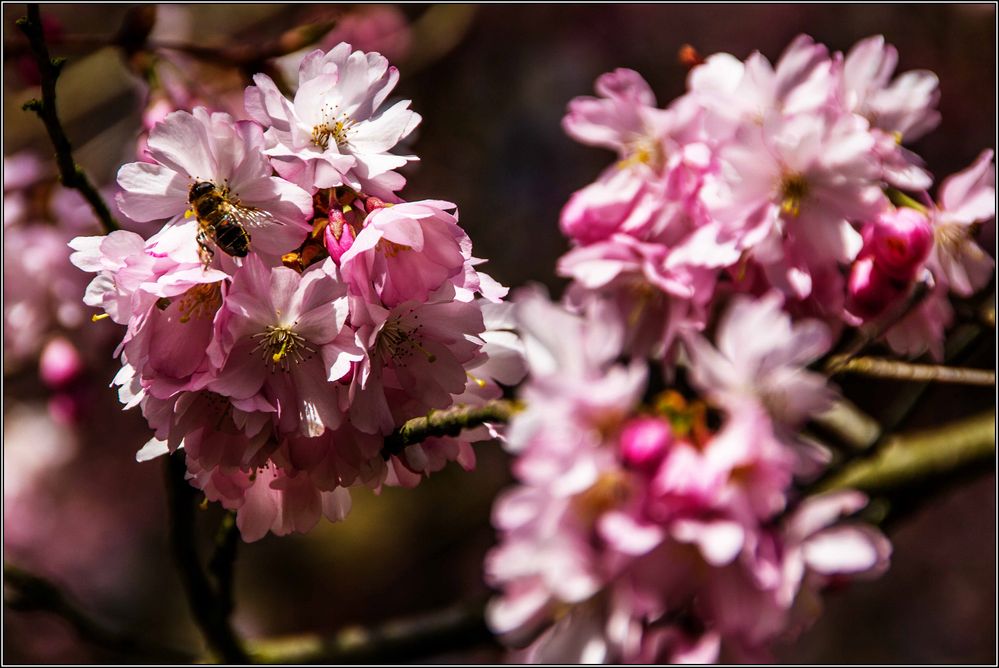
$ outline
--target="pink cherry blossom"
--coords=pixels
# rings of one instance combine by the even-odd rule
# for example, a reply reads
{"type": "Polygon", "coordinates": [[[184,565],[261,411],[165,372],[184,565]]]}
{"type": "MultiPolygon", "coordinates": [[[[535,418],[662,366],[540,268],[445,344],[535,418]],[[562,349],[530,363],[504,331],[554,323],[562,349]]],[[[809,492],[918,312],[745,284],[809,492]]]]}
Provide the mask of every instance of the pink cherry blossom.
{"type": "Polygon", "coordinates": [[[196,107],[192,113],[177,111],[170,114],[150,132],[147,151],[154,163],[140,162],[126,164],[119,170],[118,183],[123,189],[118,199],[121,210],[132,219],[140,222],[169,220],[181,236],[170,250],[196,252],[198,227],[194,220],[183,222],[185,213],[191,216],[190,189],[195,182],[210,182],[229,193],[228,199],[235,204],[262,212],[262,219],[248,230],[251,236],[251,250],[277,256],[294,249],[304,238],[308,229],[305,220],[312,211],[311,197],[302,189],[272,174],[271,166],[263,152],[263,137],[259,127],[249,122],[236,122],[226,113],[210,113],[202,107],[196,107]]]}
{"type": "Polygon", "coordinates": [[[690,96],[708,112],[705,121],[708,139],[719,143],[731,136],[743,125],[774,115],[812,114],[825,106],[831,96],[831,84],[833,80],[833,67],[826,48],[806,35],[799,35],[786,49],[774,67],[757,51],[743,63],[729,54],[714,54],[691,72],[689,79],[690,96]]]}
{"type": "Polygon", "coordinates": [[[376,209],[367,215],[363,228],[340,258],[341,272],[355,294],[375,303],[379,301],[390,308],[407,301],[424,301],[447,280],[461,274],[466,259],[462,251],[472,245],[467,235],[458,225],[456,217],[447,211],[456,207],[448,202],[428,200],[417,202],[407,202],[376,209]]]}
{"type": "Polygon", "coordinates": [[[820,115],[799,115],[788,119],[768,117],[760,129],[749,125],[732,144],[722,149],[721,156],[724,165],[718,187],[712,190],[708,203],[712,213],[728,224],[762,225],[803,255],[807,267],[853,261],[860,249],[862,241],[850,222],[875,217],[887,203],[878,183],[879,170],[872,156],[874,141],[864,121],[849,115],[831,118],[820,115]]]}
{"type": "Polygon", "coordinates": [[[957,294],[967,296],[983,286],[992,274],[996,263],[974,240],[971,226],[976,223],[994,224],[995,212],[995,167],[992,160],[993,152],[986,149],[970,167],[945,179],[939,188],[939,203],[932,211],[935,239],[930,265],[938,279],[946,282],[950,289],[957,294]]]}
{"type": "Polygon", "coordinates": [[[847,109],[868,119],[872,126],[889,134],[898,133],[900,140],[912,141],[922,136],[939,124],[941,114],[934,108],[939,98],[938,79],[931,71],[910,71],[891,81],[898,59],[897,49],[885,43],[884,37],[879,35],[862,40],[853,46],[841,64],[841,100],[847,109]]]}
{"type": "Polygon", "coordinates": [[[479,305],[455,300],[452,290],[435,293],[427,302],[406,301],[390,309],[374,304],[353,303],[360,308],[352,308],[352,321],[357,328],[357,341],[366,349],[366,355],[355,371],[350,390],[351,422],[364,432],[387,434],[405,419],[426,413],[430,408],[444,408],[451,404],[453,395],[464,393],[467,377],[466,366],[479,355],[484,342],[477,336],[485,330],[479,305]]]}
{"type": "Polygon", "coordinates": [[[353,333],[345,324],[347,316],[346,286],[339,280],[332,261],[312,267],[302,275],[285,267],[268,268],[252,256],[236,274],[224,305],[227,317],[218,321],[216,333],[208,354],[219,375],[206,386],[212,391],[241,400],[260,395],[276,408],[280,431],[287,433],[299,432],[309,436],[319,436],[328,428],[336,428],[342,420],[343,411],[329,382],[339,380],[361,356],[353,341],[353,333]]]}
{"type": "Polygon", "coordinates": [[[648,84],[636,71],[625,69],[619,69],[598,78],[595,86],[600,98],[579,97],[572,101],[563,122],[563,127],[568,134],[582,143],[609,148],[617,152],[622,161],[646,165],[657,171],[663,164],[664,139],[672,123],[672,112],[657,108],[655,96],[648,84]]]}
{"type": "Polygon", "coordinates": [[[245,103],[250,116],[266,128],[267,152],[279,174],[303,187],[327,188],[346,184],[358,191],[390,199],[405,181],[393,171],[416,157],[396,155],[388,152],[419,125],[420,116],[408,109],[410,101],[401,101],[384,110],[379,110],[398,81],[399,74],[381,54],[352,51],[350,44],[342,43],[326,53],[318,49],[306,56],[300,65],[298,87],[293,101],[287,100],[268,76],[260,74],[254,76],[255,85],[247,88],[245,103]]]}
{"type": "Polygon", "coordinates": [[[683,338],[691,357],[691,379],[705,394],[719,405],[731,411],[749,401],[764,407],[779,421],[795,426],[811,415],[827,407],[833,395],[822,375],[806,371],[803,367],[826,352],[832,344],[828,330],[820,321],[812,320],[792,321],[782,310],[782,297],[777,293],[771,293],[757,300],[737,295],[719,321],[715,338],[717,347],[712,347],[701,335],[690,333],[683,338]]]}

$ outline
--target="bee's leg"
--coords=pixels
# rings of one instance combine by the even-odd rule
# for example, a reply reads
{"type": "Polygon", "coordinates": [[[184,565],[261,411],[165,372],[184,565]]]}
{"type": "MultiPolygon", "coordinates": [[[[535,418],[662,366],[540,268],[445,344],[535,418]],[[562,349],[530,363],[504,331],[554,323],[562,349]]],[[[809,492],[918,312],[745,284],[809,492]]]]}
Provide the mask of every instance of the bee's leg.
{"type": "Polygon", "coordinates": [[[212,262],[214,255],[214,251],[209,241],[209,235],[205,229],[200,229],[196,237],[199,248],[199,253],[204,267],[207,268],[212,262]]]}

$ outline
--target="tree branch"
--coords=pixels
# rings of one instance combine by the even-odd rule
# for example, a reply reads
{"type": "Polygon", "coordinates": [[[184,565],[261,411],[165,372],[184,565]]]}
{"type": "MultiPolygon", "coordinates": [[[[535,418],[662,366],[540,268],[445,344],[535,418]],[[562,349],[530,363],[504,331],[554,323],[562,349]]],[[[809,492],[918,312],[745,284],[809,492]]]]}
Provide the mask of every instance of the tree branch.
{"type": "Polygon", "coordinates": [[[240,540],[239,531],[236,524],[236,516],[234,511],[228,511],[224,516],[215,537],[215,550],[209,561],[208,568],[214,579],[217,592],[217,597],[223,613],[227,616],[231,614],[235,606],[233,592],[234,567],[240,540]]]}
{"type": "Polygon", "coordinates": [[[916,364],[900,361],[874,357],[857,357],[850,359],[841,359],[837,356],[830,359],[830,366],[835,369],[835,374],[852,373],[876,377],[915,381],[931,381],[948,383],[991,386],[995,386],[995,372],[989,370],[938,365],[916,364]]]}
{"type": "Polygon", "coordinates": [[[457,436],[462,430],[479,426],[490,422],[507,423],[514,414],[520,410],[520,405],[516,402],[508,400],[495,400],[480,406],[456,406],[448,409],[432,411],[426,416],[409,420],[386,438],[382,453],[383,457],[387,459],[391,456],[400,454],[406,446],[418,443],[430,437],[457,436]]]}
{"type": "Polygon", "coordinates": [[[168,647],[123,633],[93,619],[56,585],[45,579],[8,564],[4,564],[4,603],[12,609],[20,611],[42,611],[52,613],[66,620],[75,630],[81,638],[91,644],[136,661],[191,662],[199,658],[183,650],[168,647]]]}
{"type": "MultiPolygon", "coordinates": [[[[183,583],[190,610],[212,653],[228,663],[249,663],[248,658],[229,620],[231,608],[231,589],[227,592],[230,600],[223,600],[221,593],[214,589],[200,563],[195,542],[195,492],[185,479],[186,467],[183,452],[176,452],[166,458],[165,469],[170,515],[170,539],[173,552],[183,583]]],[[[222,566],[216,565],[216,576],[231,577],[222,566]]]]}
{"type": "Polygon", "coordinates": [[[74,161],[71,145],[58,116],[56,102],[56,81],[65,62],[65,58],[51,58],[46,44],[38,4],[28,4],[26,17],[17,20],[17,24],[28,40],[40,73],[42,100],[33,99],[24,104],[24,109],[34,111],[43,122],[56,153],[55,157],[63,186],[78,190],[90,205],[99,221],[108,233],[120,229],[102,198],[87,176],[82,167],[74,161]]]}
{"type": "Polygon", "coordinates": [[[254,661],[265,663],[301,664],[306,663],[340,664],[387,663],[406,662],[493,642],[493,636],[485,622],[483,600],[423,614],[412,618],[393,621],[373,628],[349,627],[330,637],[312,634],[282,638],[264,639],[249,642],[249,652],[254,661]]]}
{"type": "Polygon", "coordinates": [[[911,434],[894,436],[887,440],[885,447],[871,457],[856,461],[829,480],[816,487],[815,493],[847,488],[857,489],[871,495],[882,495],[918,486],[931,479],[949,476],[976,469],[994,469],[996,447],[995,440],[995,412],[989,412],[933,429],[911,434]]]}
{"type": "MultiPolygon", "coordinates": [[[[818,478],[807,485],[806,490],[819,488],[835,477],[855,460],[869,454],[878,452],[886,443],[891,435],[896,433],[906,420],[918,406],[931,385],[924,383],[903,386],[896,391],[881,419],[879,427],[874,438],[832,463],[818,478]]],[[[970,355],[985,333],[981,326],[969,325],[955,330],[947,342],[944,358],[947,363],[959,363],[970,355]]]]}

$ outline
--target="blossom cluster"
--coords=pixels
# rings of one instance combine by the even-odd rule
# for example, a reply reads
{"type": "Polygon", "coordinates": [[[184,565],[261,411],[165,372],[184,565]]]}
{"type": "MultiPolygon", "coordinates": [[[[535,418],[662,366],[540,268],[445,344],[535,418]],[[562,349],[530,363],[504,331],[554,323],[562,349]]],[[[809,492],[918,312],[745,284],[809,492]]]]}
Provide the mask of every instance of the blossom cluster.
{"type": "Polygon", "coordinates": [[[524,648],[521,660],[545,663],[608,662],[712,662],[724,651],[731,660],[766,661],[768,645],[816,617],[820,591],[846,578],[875,576],[886,569],[891,546],[876,528],[847,518],[867,505],[864,495],[850,490],[796,500],[791,493],[792,481],[814,475],[826,461],[827,451],[796,434],[805,419],[828,406],[834,395],[822,376],[804,368],[832,345],[829,329],[818,319],[792,320],[783,310],[783,297],[775,290],[758,299],[739,294],[718,321],[714,344],[690,329],[681,333],[691,393],[668,390],[648,398],[649,372],[643,360],[620,363],[622,338],[610,322],[552,305],[542,293],[521,292],[514,296],[515,310],[531,376],[522,393],[527,408],[513,420],[507,435],[521,484],[499,497],[493,515],[502,543],[486,557],[486,579],[503,592],[488,609],[491,627],[511,646],[524,648]]]}
{"type": "Polygon", "coordinates": [[[657,106],[653,92],[638,73],[623,68],[599,77],[596,96],[572,100],[562,126],[577,141],[616,150],[619,159],[594,182],[573,195],[561,214],[561,227],[575,245],[559,262],[559,273],[572,279],[571,296],[575,308],[605,311],[626,328],[633,343],[651,354],[668,356],[678,330],[704,328],[713,303],[731,291],[759,295],[773,288],[785,295],[788,312],[820,318],[835,331],[876,321],[895,352],[914,356],[926,351],[940,358],[944,331],[954,318],[947,295],[968,296],[988,282],[995,263],[978,244],[982,226],[995,221],[995,173],[991,150],[984,151],[969,168],[941,182],[935,202],[926,192],[934,182],[919,156],[904,146],[937,126],[938,80],[930,71],[912,71],[893,78],[898,53],[880,37],[865,38],[844,55],[800,35],[773,66],[758,52],[743,61],[724,53],[712,55],[690,71],[687,92],[664,109],[657,106]]]}
{"type": "Polygon", "coordinates": [[[493,376],[514,373],[508,364],[490,363],[490,346],[503,347],[503,332],[490,344],[491,327],[502,320],[505,289],[479,270],[469,237],[459,225],[455,204],[440,200],[405,201],[397,194],[406,181],[396,170],[416,157],[391,152],[421,121],[405,101],[386,103],[400,76],[384,57],[340,44],[327,52],[315,50],[301,61],[295,95],[289,99],[267,75],[258,74],[245,92],[245,121],[201,106],[166,114],[145,137],[141,161],[123,165],[118,174],[118,206],[125,216],[156,231],[148,237],[129,231],[73,239],[73,263],[95,275],[84,300],[127,329],[117,350],[123,365],[114,382],[126,407],[139,406],[156,435],[138,454],[140,461],[184,447],[189,479],[211,500],[235,511],[244,540],[310,529],[322,515],[337,521],[349,511],[351,485],[417,484],[422,476],[455,459],[467,469],[475,464],[468,440],[434,438],[390,457],[382,455],[383,439],[410,418],[455,404],[480,402],[501,394],[493,376]]]}
{"type": "Polygon", "coordinates": [[[864,40],[843,56],[801,35],[773,66],[757,52],[743,62],[728,54],[713,55],[691,69],[687,92],[663,110],[640,74],[622,68],[597,79],[598,96],[572,100],[562,125],[575,140],[617,151],[617,161],[567,202],[560,222],[573,247],[559,262],[559,272],[573,281],[559,306],[535,290],[514,294],[514,320],[523,340],[529,376],[520,393],[526,408],[513,419],[506,436],[518,485],[498,498],[493,517],[501,542],[486,558],[486,578],[500,593],[489,606],[488,622],[520,660],[542,663],[768,661],[770,646],[814,621],[824,589],[885,571],[892,548],[883,534],[857,517],[868,501],[854,490],[803,496],[832,453],[799,433],[806,422],[831,406],[838,391],[809,366],[830,353],[845,328],[868,326],[899,354],[941,356],[945,330],[952,318],[950,295],[968,296],[988,283],[995,263],[977,242],[983,226],[995,220],[992,151],[984,151],[970,168],[943,181],[934,200],[926,193],[933,181],[917,155],[903,147],[939,123],[937,80],[930,72],[910,72],[893,79],[897,53],[879,37],[864,40]]]}

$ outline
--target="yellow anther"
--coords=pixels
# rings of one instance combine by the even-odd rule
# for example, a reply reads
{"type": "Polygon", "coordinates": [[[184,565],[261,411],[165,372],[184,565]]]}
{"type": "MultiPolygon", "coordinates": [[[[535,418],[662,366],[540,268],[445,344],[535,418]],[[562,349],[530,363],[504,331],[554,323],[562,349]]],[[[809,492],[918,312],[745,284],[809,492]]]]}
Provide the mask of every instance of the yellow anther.
{"type": "Polygon", "coordinates": [[[94,314],[91,319],[92,319],[92,322],[97,322],[99,321],[110,317],[108,313],[104,313],[102,314],[94,314]]]}
{"type": "Polygon", "coordinates": [[[783,213],[797,217],[800,213],[802,203],[808,194],[809,190],[808,183],[802,175],[798,174],[789,174],[782,179],[781,186],[781,209],[783,213]]]}

